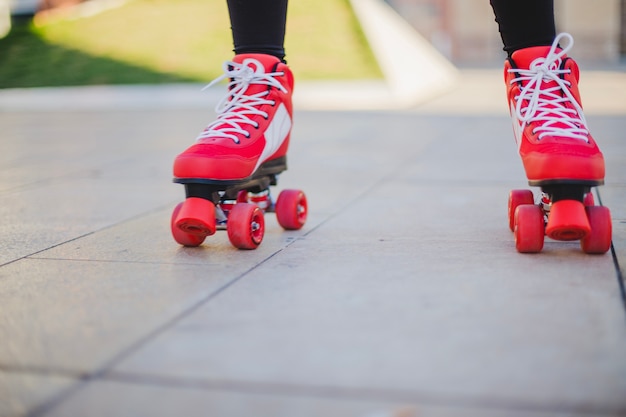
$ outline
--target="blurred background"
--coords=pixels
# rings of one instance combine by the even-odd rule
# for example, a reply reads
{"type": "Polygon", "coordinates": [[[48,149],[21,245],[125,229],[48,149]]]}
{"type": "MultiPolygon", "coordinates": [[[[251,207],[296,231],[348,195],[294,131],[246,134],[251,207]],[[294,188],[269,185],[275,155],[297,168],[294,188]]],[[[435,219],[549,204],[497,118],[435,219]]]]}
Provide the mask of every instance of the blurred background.
{"type": "MultiPolygon", "coordinates": [[[[488,0],[386,0],[443,54],[458,66],[471,65],[500,65],[505,55],[502,51],[501,42],[491,8],[488,0]]],[[[575,38],[575,58],[579,61],[592,65],[604,66],[620,62],[626,53],[626,0],[554,0],[555,18],[558,32],[570,32],[575,38]]]]}
{"type": "MultiPolygon", "coordinates": [[[[221,63],[233,56],[226,0],[0,0],[0,88],[106,84],[145,84],[183,82],[207,82],[221,74],[221,63]]],[[[294,0],[290,2],[286,42],[287,58],[298,80],[380,79],[382,74],[352,11],[349,0],[294,0]]],[[[459,67],[500,67],[504,56],[496,24],[488,0],[386,0],[389,4],[441,53],[459,67]]],[[[555,0],[558,31],[572,32],[576,41],[574,55],[584,67],[601,68],[623,64],[626,51],[626,0],[555,0]]]]}
{"type": "MultiPolygon", "coordinates": [[[[142,84],[184,82],[208,82],[222,74],[222,62],[233,57],[229,18],[225,0],[45,0],[0,0],[0,10],[4,10],[5,36],[0,39],[0,88],[100,84],[142,84]],[[10,30],[5,29],[10,15],[10,30]]],[[[297,0],[290,3],[286,43],[287,59],[299,80],[322,79],[363,79],[382,78],[381,73],[350,8],[348,0],[297,0]]]]}

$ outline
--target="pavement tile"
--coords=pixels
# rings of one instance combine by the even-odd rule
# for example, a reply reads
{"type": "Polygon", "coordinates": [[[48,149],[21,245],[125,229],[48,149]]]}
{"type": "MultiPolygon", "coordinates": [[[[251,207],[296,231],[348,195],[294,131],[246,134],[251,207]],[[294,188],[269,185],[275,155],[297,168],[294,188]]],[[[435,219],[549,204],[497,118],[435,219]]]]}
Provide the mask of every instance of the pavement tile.
{"type": "Polygon", "coordinates": [[[623,272],[626,277],[626,168],[626,152],[624,152],[624,131],[626,131],[626,117],[595,117],[590,120],[594,136],[599,142],[604,154],[607,167],[605,186],[599,188],[602,203],[610,208],[613,221],[613,241],[617,257],[623,272]]]}
{"type": "Polygon", "coordinates": [[[296,242],[233,287],[172,327],[116,367],[113,373],[198,380],[293,384],[300,386],[401,390],[446,397],[453,401],[461,399],[486,400],[491,399],[551,407],[621,406],[626,385],[626,363],[621,360],[626,338],[623,328],[623,315],[610,262],[600,257],[590,258],[568,250],[545,256],[539,265],[533,257],[515,257],[507,247],[445,242],[422,244],[419,239],[380,241],[348,238],[335,243],[310,237],[296,242]],[[562,274],[565,266],[571,274],[562,274]]]}
{"type": "Polygon", "coordinates": [[[194,126],[190,121],[198,118],[195,112],[179,112],[177,120],[170,112],[145,113],[140,111],[122,112],[109,111],[91,112],[31,112],[0,113],[0,123],[3,127],[3,152],[0,158],[2,167],[0,171],[0,193],[29,188],[43,188],[50,182],[65,178],[90,177],[103,170],[114,170],[121,161],[131,165],[138,162],[137,170],[153,163],[154,169],[167,168],[171,165],[160,165],[159,153],[165,151],[171,156],[176,142],[172,138],[181,137],[181,143],[191,143],[200,126],[194,126]]]}
{"type": "Polygon", "coordinates": [[[8,116],[0,114],[0,122],[13,126],[2,140],[8,147],[0,172],[0,215],[3,220],[0,224],[0,232],[3,237],[0,264],[12,261],[128,219],[173,201],[177,194],[174,186],[162,187],[171,182],[171,164],[174,153],[170,128],[161,128],[158,123],[148,129],[143,128],[155,115],[143,114],[108,113],[104,114],[58,113],[33,114],[21,113],[8,116]],[[146,123],[138,123],[142,116],[146,123]]]}
{"type": "Polygon", "coordinates": [[[0,370],[0,407],[0,417],[14,417],[28,415],[28,412],[38,407],[64,392],[72,386],[76,381],[71,378],[54,375],[45,375],[31,374],[16,372],[9,372],[0,370]]]}
{"type": "MultiPolygon", "coordinates": [[[[234,276],[213,272],[204,266],[185,264],[156,264],[121,262],[104,262],[28,259],[5,266],[0,270],[0,304],[3,310],[0,319],[0,365],[79,373],[92,373],[143,338],[188,310],[231,281],[234,276]]],[[[249,264],[239,266],[242,271],[253,266],[249,264]]]]}
{"type": "Polygon", "coordinates": [[[73,239],[153,210],[168,201],[173,201],[174,193],[167,189],[163,192],[163,187],[154,183],[149,174],[127,178],[126,174],[133,172],[127,164],[119,164],[94,175],[69,178],[32,190],[16,192],[3,197],[3,203],[0,207],[0,215],[3,219],[1,230],[3,237],[0,264],[12,261],[73,239]]]}
{"type": "MultiPolygon", "coordinates": [[[[436,184],[445,181],[452,184],[462,184],[503,185],[525,187],[526,183],[522,165],[516,152],[515,143],[510,132],[510,118],[501,116],[489,116],[477,117],[469,115],[432,115],[426,118],[432,123],[439,124],[437,135],[425,150],[406,172],[397,173],[396,176],[414,182],[423,182],[432,181],[436,184]]],[[[447,190],[438,193],[438,197],[445,194],[447,190]]],[[[508,196],[508,191],[505,195],[505,201],[508,196]]]]}

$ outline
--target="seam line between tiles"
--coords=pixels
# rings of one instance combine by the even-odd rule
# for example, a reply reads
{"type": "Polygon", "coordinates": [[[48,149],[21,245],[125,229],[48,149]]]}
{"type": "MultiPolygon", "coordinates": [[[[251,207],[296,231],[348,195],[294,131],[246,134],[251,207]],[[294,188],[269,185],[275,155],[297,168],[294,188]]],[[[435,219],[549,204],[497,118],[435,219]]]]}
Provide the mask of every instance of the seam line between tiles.
{"type": "Polygon", "coordinates": [[[40,257],[36,256],[29,256],[24,259],[29,260],[47,261],[70,262],[83,262],[106,263],[129,264],[152,265],[179,265],[202,266],[220,265],[216,262],[166,262],[150,261],[128,260],[99,259],[75,258],[40,257]]]}
{"type": "Polygon", "coordinates": [[[614,243],[612,241],[611,246],[611,253],[616,271],[616,277],[620,290],[621,297],[622,303],[626,313],[626,289],[624,281],[624,277],[622,271],[617,255],[614,243]]]}
{"type": "Polygon", "coordinates": [[[101,380],[135,385],[181,389],[195,389],[213,391],[224,391],[244,394],[271,395],[282,396],[288,398],[300,397],[362,401],[401,402],[410,402],[435,406],[447,406],[463,408],[470,407],[478,409],[489,409],[496,410],[500,409],[544,413],[564,412],[576,414],[599,413],[609,415],[622,414],[626,409],[619,407],[614,408],[595,405],[567,404],[553,404],[504,398],[494,399],[462,397],[441,393],[426,393],[415,390],[399,389],[340,387],[325,385],[312,385],[266,382],[257,382],[230,380],[216,380],[212,381],[188,378],[174,378],[149,376],[114,371],[103,376],[101,380]]]}
{"type": "MultiPolygon", "coordinates": [[[[57,247],[83,238],[91,235],[95,233],[95,231],[93,231],[67,240],[62,242],[57,243],[43,249],[39,250],[27,255],[22,256],[12,260],[6,262],[0,265],[0,272],[1,268],[23,260],[29,259],[31,257],[46,251],[57,247]]],[[[32,259],[37,259],[36,257],[32,259]]]]}
{"type": "Polygon", "coordinates": [[[135,220],[140,218],[157,212],[163,210],[171,205],[172,204],[165,204],[149,210],[100,228],[66,240],[52,245],[29,254],[8,261],[0,265],[0,272],[1,268],[26,259],[50,259],[52,258],[39,257],[35,256],[58,247],[84,238],[92,235],[112,228],[135,220]]]}
{"type": "Polygon", "coordinates": [[[626,412],[626,408],[597,407],[572,404],[565,407],[553,404],[542,404],[511,399],[500,399],[492,400],[481,398],[464,398],[443,393],[436,394],[404,389],[357,388],[322,385],[309,385],[255,381],[229,380],[204,380],[196,378],[183,378],[138,374],[115,371],[96,376],[63,369],[54,370],[34,367],[8,367],[0,364],[0,369],[9,372],[45,376],[60,376],[77,380],[75,384],[58,394],[59,400],[46,407],[41,406],[27,414],[33,417],[44,414],[69,397],[85,388],[88,383],[98,379],[102,382],[109,382],[139,386],[188,390],[223,391],[242,394],[281,396],[287,398],[315,398],[358,401],[411,402],[421,405],[500,410],[512,410],[543,413],[548,412],[566,412],[575,415],[586,415],[591,412],[606,415],[619,415],[626,412]]]}
{"type": "MultiPolygon", "coordinates": [[[[624,278],[619,260],[615,246],[613,240],[610,246],[610,250],[614,267],[616,274],[616,278],[618,285],[623,308],[626,314],[626,289],[625,285],[624,278]]],[[[596,187],[596,196],[597,194],[599,204],[603,207],[603,204],[600,192],[596,187]]]]}
{"type": "Polygon", "coordinates": [[[155,338],[173,326],[181,320],[188,316],[219,295],[238,282],[250,273],[266,263],[277,255],[281,253],[299,239],[294,239],[281,248],[231,280],[191,306],[173,317],[138,339],[127,347],[121,350],[97,369],[92,372],[84,372],[74,385],[52,398],[48,401],[41,404],[27,414],[34,417],[43,415],[50,411],[77,392],[84,388],[88,383],[95,380],[104,378],[112,368],[129,356],[136,352],[155,338]]]}

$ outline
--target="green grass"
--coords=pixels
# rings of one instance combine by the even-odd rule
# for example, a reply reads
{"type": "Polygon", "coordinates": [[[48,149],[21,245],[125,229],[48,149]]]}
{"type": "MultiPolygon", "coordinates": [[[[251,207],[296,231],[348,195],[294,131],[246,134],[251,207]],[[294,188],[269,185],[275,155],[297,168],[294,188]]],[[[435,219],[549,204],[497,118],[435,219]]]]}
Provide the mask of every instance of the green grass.
{"type": "MultiPolygon", "coordinates": [[[[186,82],[207,82],[220,74],[222,62],[232,58],[232,42],[226,0],[133,0],[121,7],[80,19],[58,18],[36,26],[31,22],[16,22],[10,34],[0,41],[0,88],[46,86],[109,84],[186,82]]],[[[289,6],[286,43],[287,59],[298,80],[381,78],[381,73],[352,13],[347,0],[292,0],[289,6]]]]}

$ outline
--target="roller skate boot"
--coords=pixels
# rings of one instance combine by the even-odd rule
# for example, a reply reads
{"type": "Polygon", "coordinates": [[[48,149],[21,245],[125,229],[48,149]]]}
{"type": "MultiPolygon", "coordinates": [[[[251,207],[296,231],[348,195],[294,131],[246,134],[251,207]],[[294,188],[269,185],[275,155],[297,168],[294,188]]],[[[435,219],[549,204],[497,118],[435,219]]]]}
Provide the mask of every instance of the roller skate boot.
{"type": "Polygon", "coordinates": [[[255,249],[261,243],[265,231],[264,212],[275,211],[280,225],[287,230],[300,229],[306,221],[307,205],[305,194],[298,190],[283,190],[274,203],[269,191],[270,185],[277,185],[277,176],[287,168],[286,159],[292,124],[292,94],[294,83],[293,76],[287,65],[274,56],[260,54],[243,54],[224,64],[224,74],[212,82],[210,86],[224,79],[229,79],[228,92],[216,107],[217,118],[202,131],[194,144],[176,157],[174,164],[174,182],[185,185],[186,200],[175,208],[171,220],[171,230],[175,241],[186,246],[197,246],[219,229],[227,230],[230,242],[238,249],[255,249]]]}
{"type": "Polygon", "coordinates": [[[515,235],[517,251],[526,253],[541,252],[544,242],[544,236],[563,241],[580,240],[582,250],[587,253],[606,253],[611,246],[611,221],[609,209],[595,205],[591,188],[604,184],[605,166],[603,156],[587,127],[578,88],[579,70],[575,61],[566,55],[573,45],[573,38],[568,34],[564,33],[557,36],[552,46],[532,47],[516,51],[505,63],[504,73],[515,139],[530,186],[541,187],[542,193],[536,199],[531,190],[513,190],[509,196],[509,226],[515,235]],[[563,38],[568,40],[567,46],[562,50],[558,44],[563,38]]]}

